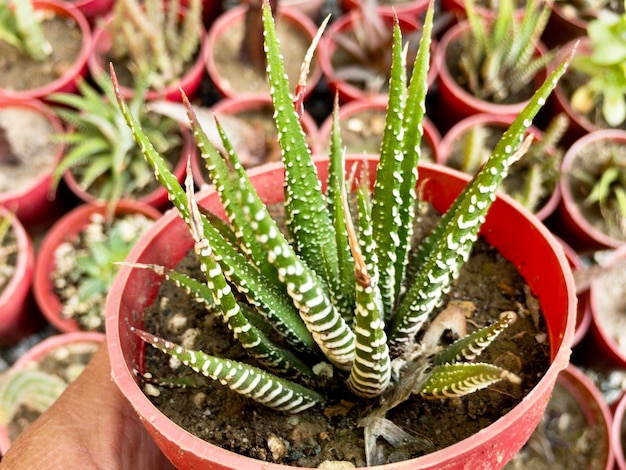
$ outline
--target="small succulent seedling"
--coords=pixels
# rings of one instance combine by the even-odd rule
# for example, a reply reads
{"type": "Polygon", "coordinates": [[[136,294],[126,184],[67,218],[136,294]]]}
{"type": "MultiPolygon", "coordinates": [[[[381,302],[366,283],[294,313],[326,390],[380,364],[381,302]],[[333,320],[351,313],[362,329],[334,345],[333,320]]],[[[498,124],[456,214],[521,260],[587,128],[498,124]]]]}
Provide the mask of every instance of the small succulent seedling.
{"type": "Polygon", "coordinates": [[[102,214],[94,214],[89,223],[77,236],[77,240],[64,242],[57,247],[54,254],[56,269],[51,274],[53,285],[62,303],[62,315],[66,318],[71,318],[77,321],[81,329],[89,331],[103,331],[104,316],[104,306],[109,289],[119,268],[118,263],[124,260],[141,235],[152,225],[152,221],[142,214],[116,215],[109,222],[102,214]]]}
{"type": "Polygon", "coordinates": [[[551,1],[541,2],[535,0],[527,1],[521,21],[516,19],[513,0],[501,0],[498,4],[498,9],[495,19],[487,21],[476,12],[475,0],[465,0],[465,8],[471,32],[464,38],[463,51],[460,55],[458,65],[462,78],[464,87],[475,97],[501,104],[511,95],[528,85],[541,69],[553,59],[554,54],[550,52],[538,57],[534,57],[536,45],[545,27],[551,11],[551,1]]]}
{"type": "Polygon", "coordinates": [[[113,20],[107,27],[112,39],[111,57],[114,62],[126,57],[131,59],[128,67],[136,80],[149,75],[149,84],[152,89],[161,90],[180,78],[186,67],[197,53],[201,38],[202,22],[202,0],[190,0],[181,21],[181,0],[164,1],[160,0],[117,0],[113,10],[113,20]]]}
{"type": "MultiPolygon", "coordinates": [[[[63,159],[56,167],[54,173],[54,184],[55,188],[65,171],[71,170],[82,189],[89,192],[98,199],[107,202],[111,210],[121,198],[135,199],[145,191],[153,181],[152,171],[135,145],[132,135],[119,112],[111,83],[105,74],[93,78],[97,85],[104,92],[104,96],[86,81],[78,82],[79,94],[67,93],[55,93],[48,98],[52,101],[64,105],[55,108],[58,115],[71,127],[70,131],[56,136],[56,139],[71,146],[63,159]]],[[[147,79],[136,81],[133,98],[129,106],[140,120],[142,126],[160,152],[165,153],[178,147],[182,141],[180,128],[174,120],[148,112],[145,106],[145,94],[147,86],[147,79]]]]}
{"type": "MultiPolygon", "coordinates": [[[[206,305],[220,312],[234,336],[254,360],[255,366],[186,349],[140,329],[132,328],[144,341],[170,354],[197,371],[273,409],[294,413],[324,403],[331,397],[300,382],[299,378],[313,375],[311,366],[321,362],[344,378],[347,390],[364,399],[384,396],[386,405],[365,425],[369,448],[378,435],[386,411],[413,393],[429,398],[459,397],[504,379],[517,382],[519,377],[495,365],[472,360],[516,319],[512,312],[504,312],[496,322],[462,337],[444,349],[438,344],[439,334],[427,334],[430,340],[416,344],[416,336],[428,322],[438,323],[432,316],[469,253],[496,192],[510,165],[521,155],[516,149],[524,134],[566,67],[564,62],[552,74],[504,136],[492,156],[411,257],[409,253],[417,201],[416,182],[433,16],[433,3],[429,4],[411,79],[407,86],[401,34],[396,22],[393,31],[393,58],[386,129],[372,195],[357,183],[356,195],[348,196],[353,187],[345,181],[336,110],[327,191],[324,195],[289,90],[271,11],[266,4],[263,11],[269,77],[285,171],[285,208],[290,240],[285,237],[252,186],[224,131],[221,136],[228,153],[225,158],[211,145],[189,107],[189,119],[231,225],[207,216],[197,205],[189,175],[185,191],[171,175],[119,95],[120,107],[145,155],[190,230],[206,284],[159,266],[146,266],[181,285],[206,305]],[[285,341],[271,341],[256,324],[259,314],[285,341]],[[355,221],[348,207],[350,197],[356,205],[355,221]]],[[[367,452],[369,465],[376,461],[367,452]]]]}
{"type": "Polygon", "coordinates": [[[595,107],[601,107],[603,118],[610,127],[620,127],[626,120],[626,12],[619,15],[606,12],[601,17],[588,23],[587,33],[591,41],[592,50],[590,54],[579,54],[572,60],[572,70],[580,72],[586,77],[587,81],[574,92],[571,98],[571,105],[574,110],[582,114],[590,113],[595,107]]]}
{"type": "Polygon", "coordinates": [[[17,0],[12,2],[4,0],[0,4],[0,40],[10,44],[35,61],[43,61],[51,54],[52,48],[45,36],[41,27],[40,20],[41,16],[34,10],[31,0],[17,0]]]}
{"type": "MultiPolygon", "coordinates": [[[[559,168],[562,156],[562,150],[558,147],[558,143],[567,128],[569,122],[565,114],[559,114],[550,122],[541,139],[534,140],[525,155],[511,167],[511,173],[517,174],[523,184],[519,188],[519,183],[510,183],[511,179],[504,180],[502,189],[513,197],[531,212],[537,211],[553,191],[560,177],[559,168]]],[[[492,150],[489,144],[489,140],[495,130],[488,126],[480,125],[474,125],[461,137],[460,154],[460,162],[451,165],[469,174],[475,173],[491,154],[492,150]]]]}
{"type": "Polygon", "coordinates": [[[4,288],[12,277],[15,270],[15,264],[10,262],[10,257],[16,254],[18,250],[17,245],[11,235],[11,225],[13,216],[11,213],[0,216],[0,294],[4,288]]]}

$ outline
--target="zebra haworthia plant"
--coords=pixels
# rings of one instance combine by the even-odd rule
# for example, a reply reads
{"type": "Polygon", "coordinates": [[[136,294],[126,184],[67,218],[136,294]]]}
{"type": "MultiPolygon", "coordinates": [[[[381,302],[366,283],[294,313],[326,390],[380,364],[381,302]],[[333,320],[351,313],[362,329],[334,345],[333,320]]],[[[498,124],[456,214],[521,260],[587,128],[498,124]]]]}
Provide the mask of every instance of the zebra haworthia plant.
{"type": "Polygon", "coordinates": [[[565,69],[565,62],[558,67],[507,131],[491,157],[414,254],[409,251],[417,204],[416,184],[433,14],[431,1],[410,83],[405,76],[404,55],[399,28],[395,25],[392,69],[386,125],[373,195],[359,187],[354,198],[356,209],[348,209],[347,191],[353,186],[346,183],[336,110],[330,157],[328,191],[324,194],[291,97],[269,6],[264,7],[265,46],[268,58],[268,72],[285,171],[285,208],[290,239],[285,238],[252,186],[225,133],[220,131],[227,153],[223,156],[210,144],[188,103],[189,120],[230,222],[230,226],[198,208],[189,175],[186,192],[166,168],[119,95],[119,105],[145,155],[192,234],[206,284],[160,266],[133,265],[138,268],[152,269],[178,284],[221,314],[234,335],[260,367],[222,359],[178,346],[139,329],[132,328],[143,340],[240,393],[277,410],[296,412],[325,402],[324,390],[313,390],[298,383],[298,377],[312,375],[315,362],[329,362],[337,375],[345,376],[348,389],[360,397],[376,397],[398,388],[405,370],[414,369],[416,354],[425,359],[416,380],[401,385],[410,392],[427,397],[461,396],[503,379],[518,381],[516,376],[494,365],[471,361],[515,319],[513,312],[504,312],[498,321],[463,337],[442,351],[437,344],[440,334],[429,345],[415,344],[415,337],[426,323],[438,323],[431,316],[467,258],[496,192],[510,165],[530,143],[521,138],[565,69]],[[276,345],[257,326],[260,316],[285,340],[276,345]],[[357,216],[353,228],[351,211],[357,216]]]}

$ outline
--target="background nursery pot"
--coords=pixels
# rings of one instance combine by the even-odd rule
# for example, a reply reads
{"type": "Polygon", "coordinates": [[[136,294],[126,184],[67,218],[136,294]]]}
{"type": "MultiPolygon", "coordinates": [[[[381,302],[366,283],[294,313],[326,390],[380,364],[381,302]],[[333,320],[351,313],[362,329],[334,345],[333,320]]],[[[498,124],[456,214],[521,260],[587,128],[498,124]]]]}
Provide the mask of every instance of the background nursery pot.
{"type": "Polygon", "coordinates": [[[611,412],[599,389],[581,370],[571,364],[559,374],[552,397],[540,424],[527,444],[511,463],[505,466],[505,470],[548,468],[581,468],[601,470],[613,470],[614,460],[611,435],[611,412]]]}
{"type": "MultiPolygon", "coordinates": [[[[181,97],[180,88],[184,91],[188,97],[193,97],[200,86],[204,73],[204,57],[206,53],[207,44],[206,39],[206,33],[203,27],[201,34],[199,45],[194,62],[184,75],[161,90],[151,89],[146,93],[146,101],[153,101],[159,99],[163,99],[181,102],[181,97]]],[[[108,74],[108,69],[107,56],[111,50],[112,44],[111,32],[106,27],[113,22],[113,17],[109,14],[94,31],[93,38],[93,47],[87,59],[87,64],[91,75],[108,74]]],[[[130,98],[133,94],[132,88],[127,86],[120,86],[121,93],[126,98],[130,98]]],[[[122,64],[115,64],[119,69],[123,69],[122,64]]]]}
{"type": "MultiPolygon", "coordinates": [[[[464,37],[470,34],[470,26],[467,21],[463,21],[451,27],[443,36],[436,51],[434,59],[438,74],[439,84],[437,99],[438,107],[438,117],[444,127],[448,128],[461,119],[474,114],[483,113],[502,115],[511,115],[516,116],[526,105],[532,93],[528,97],[526,101],[503,104],[492,103],[475,97],[458,83],[447,63],[454,45],[462,41],[464,37]]],[[[545,68],[535,76],[534,83],[538,84],[542,83],[546,76],[545,68]]],[[[544,55],[545,48],[538,42],[535,46],[537,55],[544,55]]]]}
{"type": "MultiPolygon", "coordinates": [[[[558,374],[568,362],[575,321],[575,293],[570,271],[562,249],[545,228],[505,196],[496,199],[481,233],[518,269],[538,298],[545,316],[549,338],[551,363],[543,378],[519,404],[496,422],[472,436],[448,448],[425,456],[383,467],[397,469],[496,468],[511,458],[528,438],[540,419],[558,374]],[[527,244],[532,248],[529,253],[520,248],[527,244]]],[[[277,469],[286,467],[241,456],[202,441],[175,425],[155,408],[141,390],[134,369],[143,370],[144,344],[131,330],[130,326],[143,328],[143,310],[155,300],[161,281],[158,275],[144,270],[135,270],[123,265],[115,281],[107,301],[107,321],[108,343],[114,380],[135,409],[159,446],[173,463],[180,468],[250,469],[277,469]]],[[[154,263],[170,267],[177,264],[193,246],[189,231],[173,210],[160,219],[135,247],[127,260],[131,262],[154,263]]],[[[425,163],[420,166],[420,182],[424,199],[430,201],[438,211],[444,211],[470,180],[456,171],[425,163]]],[[[283,180],[283,164],[269,164],[249,172],[253,184],[266,204],[283,201],[283,193],[276,181],[283,180]]],[[[217,195],[211,188],[198,194],[198,201],[217,215],[223,214],[217,195]]],[[[347,158],[346,168],[359,161],[369,166],[369,175],[374,176],[378,157],[347,158]]],[[[317,159],[319,179],[326,180],[328,159],[317,159]]]]}
{"type": "Polygon", "coordinates": [[[48,95],[54,92],[73,92],[76,88],[75,82],[87,72],[87,59],[91,46],[92,37],[90,28],[86,18],[79,10],[70,3],[65,1],[49,0],[33,0],[33,6],[35,10],[45,10],[50,11],[55,15],[67,18],[76,23],[79,29],[82,43],[78,54],[75,60],[67,67],[63,71],[56,79],[46,84],[36,88],[21,90],[15,90],[4,88],[0,85],[0,98],[15,100],[34,99],[32,98],[44,99],[48,95]]]}
{"type": "MultiPolygon", "coordinates": [[[[18,359],[9,371],[20,371],[26,369],[31,368],[42,361],[48,356],[54,353],[55,350],[76,344],[85,343],[94,343],[96,348],[98,344],[104,341],[104,334],[96,332],[74,332],[57,335],[54,335],[45,339],[34,346],[18,359]]],[[[8,450],[11,444],[8,426],[4,425],[0,425],[0,456],[5,454],[8,450]]]]}
{"type": "MultiPolygon", "coordinates": [[[[222,14],[213,24],[208,32],[204,57],[207,71],[212,82],[221,94],[226,97],[236,97],[246,93],[266,93],[269,97],[269,87],[264,70],[257,72],[252,65],[243,65],[239,53],[243,32],[246,6],[237,6],[222,14]],[[232,38],[226,38],[228,32],[232,38]]],[[[279,37],[284,45],[283,50],[286,64],[290,64],[291,69],[287,71],[288,77],[293,77],[291,85],[293,91],[296,86],[296,77],[299,77],[300,65],[309,46],[317,31],[317,27],[310,18],[296,8],[283,5],[279,7],[276,16],[279,37]],[[302,48],[292,46],[299,42],[302,48]]],[[[305,98],[311,93],[321,78],[322,71],[314,58],[308,78],[305,93],[305,98]]]]}
{"type": "MultiPolygon", "coordinates": [[[[560,223],[556,230],[569,244],[578,249],[616,248],[626,243],[626,235],[619,238],[613,235],[620,232],[616,228],[611,235],[602,230],[599,225],[593,225],[590,221],[590,216],[599,220],[601,215],[590,212],[593,207],[586,208],[584,201],[586,194],[576,194],[579,190],[575,186],[573,175],[577,172],[588,175],[593,170],[595,175],[604,168],[607,162],[599,162],[597,149],[593,149],[594,155],[588,155],[585,164],[581,166],[580,161],[580,154],[588,147],[594,145],[600,146],[603,141],[612,142],[619,145],[622,149],[621,153],[626,152],[626,131],[620,130],[599,130],[588,134],[578,140],[569,148],[564,156],[561,167],[562,176],[559,182],[562,197],[557,211],[560,223]]],[[[620,161],[624,161],[622,156],[620,161]]]]}
{"type": "Polygon", "coordinates": [[[616,269],[605,275],[593,280],[590,287],[590,306],[592,317],[590,335],[596,350],[598,351],[602,359],[622,368],[626,368],[626,333],[624,312],[626,305],[626,243],[613,252],[601,263],[605,266],[617,265],[616,269]]]}
{"type": "Polygon", "coordinates": [[[54,168],[61,159],[65,148],[64,143],[52,142],[51,135],[63,133],[63,127],[58,117],[46,106],[37,100],[5,101],[0,98],[0,128],[4,128],[13,153],[21,162],[16,165],[6,166],[0,162],[0,180],[7,180],[0,183],[0,206],[7,208],[16,214],[25,225],[40,222],[50,216],[51,210],[55,209],[55,203],[49,198],[52,184],[52,175],[54,168]],[[28,181],[17,176],[27,171],[29,175],[35,170],[38,174],[28,181]],[[14,184],[18,182],[15,187],[5,191],[4,186],[14,184]]]}
{"type": "Polygon", "coordinates": [[[25,336],[36,331],[42,324],[41,317],[37,315],[30,294],[30,290],[34,274],[35,257],[33,248],[30,238],[18,218],[0,206],[0,219],[8,215],[11,216],[11,230],[15,237],[16,249],[16,260],[14,273],[0,293],[0,345],[7,345],[16,343],[25,336]]]}
{"type": "MultiPolygon", "coordinates": [[[[47,233],[40,246],[35,269],[35,276],[33,284],[33,292],[37,303],[41,311],[51,324],[58,330],[64,332],[80,331],[78,323],[72,319],[64,318],[61,313],[61,303],[54,291],[51,275],[56,270],[55,251],[60,244],[75,237],[90,221],[91,216],[95,213],[104,214],[108,209],[107,205],[101,204],[84,204],[73,210],[57,221],[47,233]]],[[[137,213],[142,214],[151,219],[157,220],[162,214],[156,209],[140,202],[122,200],[118,202],[114,213],[119,215],[137,213]]]]}
{"type": "Polygon", "coordinates": [[[626,470],[626,460],[624,456],[624,445],[623,445],[626,435],[625,430],[624,420],[626,416],[626,394],[624,394],[618,403],[614,413],[612,427],[612,441],[614,448],[616,467],[619,470],[626,470]]]}

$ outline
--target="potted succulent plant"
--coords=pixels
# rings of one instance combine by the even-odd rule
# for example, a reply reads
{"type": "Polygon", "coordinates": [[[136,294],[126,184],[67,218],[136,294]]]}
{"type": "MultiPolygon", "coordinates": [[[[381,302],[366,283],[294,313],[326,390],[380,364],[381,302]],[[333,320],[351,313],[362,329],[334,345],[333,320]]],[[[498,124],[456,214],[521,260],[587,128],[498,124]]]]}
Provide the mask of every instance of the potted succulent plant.
{"type": "Polygon", "coordinates": [[[88,59],[88,66],[92,75],[105,75],[109,62],[115,63],[120,71],[120,78],[124,95],[129,98],[133,93],[133,84],[147,75],[149,82],[147,100],[162,99],[177,100],[180,94],[178,89],[182,87],[191,97],[200,86],[204,70],[203,52],[205,45],[205,32],[202,22],[202,0],[190,0],[186,8],[182,8],[180,0],[165,2],[161,0],[151,0],[141,3],[137,0],[118,0],[115,5],[111,15],[94,31],[94,45],[88,59]]]}
{"type": "Polygon", "coordinates": [[[588,37],[582,38],[571,67],[555,92],[554,98],[556,109],[566,112],[573,123],[568,136],[570,143],[588,133],[600,129],[626,129],[626,73],[623,66],[626,56],[626,13],[603,16],[590,22],[587,29],[588,37]]]}
{"type": "Polygon", "coordinates": [[[88,52],[91,46],[91,32],[86,19],[76,8],[66,2],[61,2],[54,0],[25,0],[21,1],[5,1],[0,4],[0,52],[2,73],[0,75],[0,98],[19,99],[45,98],[49,94],[56,91],[75,91],[75,81],[87,71],[86,61],[88,52]]]}
{"type": "Polygon", "coordinates": [[[54,169],[62,157],[65,147],[62,143],[54,141],[53,135],[64,131],[60,120],[49,107],[36,100],[17,100],[5,101],[0,99],[0,206],[7,208],[18,216],[21,222],[29,227],[42,222],[62,209],[61,200],[52,201],[50,197],[54,169]]]}
{"type": "Polygon", "coordinates": [[[46,234],[39,249],[33,283],[33,293],[40,310],[48,320],[57,330],[65,332],[80,331],[104,331],[103,310],[105,299],[113,279],[119,267],[116,263],[122,262],[138,239],[161,215],[159,211],[143,203],[122,200],[115,204],[112,215],[108,206],[101,204],[84,204],[69,212],[56,222],[46,234]]]}
{"type": "Polygon", "coordinates": [[[553,53],[547,53],[539,40],[550,13],[549,5],[534,0],[526,3],[523,16],[519,19],[514,16],[513,0],[500,0],[496,18],[484,19],[478,13],[474,0],[465,0],[467,19],[450,28],[443,36],[435,57],[439,76],[439,106],[442,124],[448,128],[461,118],[480,112],[515,115],[519,113],[538,85],[545,77],[546,66],[553,58],[553,53]]]}
{"type": "MultiPolygon", "coordinates": [[[[502,187],[503,191],[510,195],[541,220],[545,220],[557,207],[560,200],[560,191],[558,185],[562,153],[557,146],[567,126],[567,118],[563,115],[558,115],[546,129],[545,133],[533,126],[528,131],[535,137],[527,153],[511,167],[510,173],[502,187]]],[[[461,120],[448,131],[441,142],[438,162],[470,174],[475,173],[489,156],[497,142],[513,120],[513,116],[480,113],[461,120]]]]}
{"type": "Polygon", "coordinates": [[[103,333],[89,332],[76,332],[52,336],[38,343],[24,354],[8,371],[0,375],[0,455],[4,455],[19,434],[54,402],[63,391],[81,372],[104,338],[103,333]]]}
{"type": "Polygon", "coordinates": [[[580,38],[586,35],[588,25],[589,21],[594,20],[607,12],[624,13],[624,7],[623,0],[555,0],[552,5],[552,11],[546,29],[542,38],[543,42],[550,47],[554,47],[565,44],[577,38],[580,38]]]}
{"type": "Polygon", "coordinates": [[[561,167],[562,176],[559,182],[562,198],[558,211],[560,224],[555,230],[576,249],[613,248],[623,245],[626,239],[626,131],[618,130],[599,130],[588,134],[575,142],[565,154],[561,167]]]}
{"type": "Polygon", "coordinates": [[[26,336],[36,331],[42,324],[41,317],[34,311],[30,291],[34,273],[35,256],[32,244],[29,236],[17,217],[6,209],[0,207],[0,345],[5,346],[14,344],[26,336]]]}
{"type": "MultiPolygon", "coordinates": [[[[389,14],[396,14],[400,17],[418,18],[423,15],[428,5],[428,2],[424,0],[399,0],[401,1],[387,2],[379,2],[379,8],[389,14]]],[[[340,3],[343,12],[347,12],[359,8],[363,0],[341,0],[340,3]]]]}
{"type": "MultiPolygon", "coordinates": [[[[375,0],[365,0],[359,3],[359,7],[348,12],[333,22],[322,39],[318,54],[323,73],[332,91],[338,93],[341,102],[368,98],[378,95],[386,95],[388,91],[389,73],[391,61],[392,27],[394,22],[395,14],[380,8],[375,0]]],[[[413,18],[402,16],[399,20],[405,43],[408,44],[409,64],[417,49],[418,40],[421,33],[418,23],[413,18]]],[[[428,84],[432,85],[436,78],[436,68],[432,66],[429,70],[428,84]]]]}
{"type": "MultiPolygon", "coordinates": [[[[503,379],[518,380],[504,364],[468,363],[467,358],[444,359],[437,353],[423,364],[402,354],[440,299],[468,254],[489,207],[494,211],[483,227],[483,236],[519,269],[538,299],[547,327],[543,345],[549,344],[551,365],[530,393],[497,424],[445,450],[417,459],[394,463],[394,468],[441,468],[445,465],[489,466],[508,460],[536,426],[558,373],[567,363],[574,322],[573,282],[562,251],[541,225],[526,226],[534,219],[494,197],[496,188],[518,153],[512,151],[566,66],[562,63],[515,122],[478,177],[469,183],[455,172],[426,164],[420,167],[420,195],[442,212],[453,207],[411,257],[422,269],[407,268],[415,278],[389,322],[383,307],[395,304],[409,251],[417,175],[415,171],[425,99],[433,5],[427,11],[422,42],[407,93],[399,26],[394,27],[394,56],[388,124],[380,158],[355,157],[346,162],[347,170],[358,164],[368,173],[357,199],[359,236],[350,221],[337,124],[330,159],[311,161],[285,76],[271,13],[266,5],[264,15],[270,79],[284,164],[268,165],[246,174],[232,151],[225,160],[209,143],[190,110],[194,131],[210,164],[217,191],[210,189],[195,199],[190,174],[184,191],[165,168],[120,97],[120,106],[161,182],[168,187],[182,220],[172,212],[161,219],[131,254],[117,276],[107,302],[107,329],[113,378],[141,416],[157,442],[174,464],[184,468],[211,465],[217,468],[285,468],[268,462],[241,456],[204,442],[163,417],[142,392],[133,371],[145,372],[143,341],[163,349],[177,358],[244,395],[282,410],[299,411],[329,399],[335,406],[325,406],[326,414],[342,419],[358,399],[343,388],[347,385],[356,395],[385,396],[383,402],[362,400],[378,409],[364,422],[369,465],[376,465],[381,435],[402,447],[411,437],[384,418],[387,412],[415,391],[425,397],[459,396],[503,379]],[[222,360],[180,347],[146,332],[145,309],[156,299],[161,276],[174,280],[202,302],[210,302],[245,348],[256,360],[275,371],[286,367],[291,375],[310,374],[306,363],[266,339],[274,336],[259,315],[269,315],[278,334],[303,349],[323,350],[324,363],[314,369],[329,381],[332,373],[338,380],[337,397],[322,388],[314,391],[306,380],[298,384],[249,365],[222,360]],[[262,201],[268,204],[285,202],[286,208],[294,246],[283,239],[262,201]],[[196,245],[207,284],[172,269],[196,245]],[[220,196],[235,230],[204,215],[207,210],[224,217],[220,196]],[[532,257],[522,253],[518,241],[532,236],[532,257]],[[391,381],[390,354],[398,355],[399,374],[391,381]],[[240,235],[248,259],[230,242],[240,235]],[[283,176],[286,182],[286,196],[275,190],[283,176]],[[478,377],[469,370],[499,371],[478,377]],[[375,189],[371,201],[364,193],[371,183],[375,189]],[[556,271],[547,276],[546,263],[554,263],[556,271]],[[438,372],[459,370],[446,380],[438,372]],[[328,177],[326,198],[320,182],[328,177]],[[502,221],[505,227],[495,228],[495,220],[502,221]]],[[[271,460],[285,448],[283,439],[270,433],[266,458],[271,460]]],[[[486,328],[493,332],[503,330],[513,315],[508,312],[486,328]]],[[[447,353],[487,332],[482,327],[446,349],[447,353]]],[[[433,327],[421,345],[438,342],[442,332],[433,327]]],[[[170,325],[185,330],[185,319],[176,314],[170,325]]],[[[455,327],[440,318],[432,322],[444,330],[455,327]]],[[[458,319],[464,314],[454,308],[445,314],[458,319]]],[[[265,414],[265,407],[257,406],[250,409],[265,414]]],[[[297,415],[291,415],[292,425],[301,422],[297,415]]],[[[192,345],[197,332],[183,342],[192,345]]],[[[148,386],[166,379],[153,377],[148,386]]],[[[164,393],[164,389],[150,389],[152,394],[164,393]]],[[[315,410],[306,417],[323,415],[315,410]]],[[[255,429],[268,428],[259,422],[255,429]]]]}
{"type": "MultiPolygon", "coordinates": [[[[56,136],[57,140],[69,145],[67,153],[54,170],[54,186],[63,178],[73,193],[85,202],[106,201],[112,208],[119,199],[137,199],[161,209],[168,204],[166,192],[153,181],[151,170],[134,145],[132,136],[118,111],[110,81],[104,74],[93,78],[104,93],[104,97],[91,85],[85,81],[79,83],[80,94],[53,94],[48,98],[59,105],[56,109],[58,114],[70,127],[65,133],[56,136]]],[[[148,111],[145,100],[146,78],[136,82],[131,105],[147,132],[151,134],[162,151],[167,155],[170,167],[182,179],[186,157],[194,150],[189,133],[171,119],[148,111]]]]}
{"type": "Polygon", "coordinates": [[[580,468],[604,470],[612,470],[615,463],[611,432],[612,419],[610,410],[600,391],[592,381],[583,371],[571,364],[559,374],[552,396],[539,425],[524,448],[504,468],[505,470],[555,468],[580,468]]]}
{"type": "MultiPolygon", "coordinates": [[[[209,29],[207,41],[211,47],[207,47],[205,59],[207,71],[212,82],[221,94],[226,97],[235,97],[249,93],[259,93],[269,95],[269,85],[265,73],[265,56],[262,46],[261,0],[245,1],[221,15],[209,29]]],[[[315,36],[316,26],[310,18],[297,9],[278,3],[275,9],[276,20],[283,43],[291,45],[283,50],[290,77],[298,77],[302,63],[310,43],[315,36]]],[[[323,75],[316,59],[312,63],[312,72],[306,83],[306,95],[310,94],[323,75]]],[[[296,82],[292,82],[292,89],[295,94],[296,82]]]]}

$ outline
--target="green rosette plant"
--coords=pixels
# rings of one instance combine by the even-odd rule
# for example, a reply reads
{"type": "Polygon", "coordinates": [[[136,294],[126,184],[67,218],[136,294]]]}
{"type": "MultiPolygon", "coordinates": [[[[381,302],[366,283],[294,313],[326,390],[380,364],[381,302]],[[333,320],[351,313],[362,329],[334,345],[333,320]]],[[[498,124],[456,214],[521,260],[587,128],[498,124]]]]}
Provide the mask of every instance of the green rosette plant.
{"type": "Polygon", "coordinates": [[[135,264],[136,268],[151,269],[176,282],[208,307],[221,313],[234,337],[250,355],[255,365],[212,356],[198,350],[190,350],[132,326],[132,330],[146,342],[235,391],[273,409],[293,413],[326,403],[325,390],[314,390],[301,379],[314,375],[319,363],[345,377],[346,388],[357,397],[381,400],[379,405],[364,422],[368,465],[376,464],[375,450],[377,438],[393,431],[384,414],[414,393],[427,398],[460,397],[502,380],[520,381],[516,375],[498,366],[473,360],[515,320],[515,312],[503,312],[497,321],[462,337],[445,348],[438,344],[443,328],[432,315],[469,255],[485,216],[510,166],[531,144],[523,136],[566,68],[566,61],[559,65],[507,131],[489,159],[414,253],[410,250],[419,199],[416,186],[433,16],[433,5],[431,1],[410,82],[406,76],[401,34],[397,23],[393,31],[393,59],[386,126],[372,195],[357,183],[355,194],[347,196],[353,185],[346,182],[336,109],[327,190],[324,194],[289,89],[270,8],[266,3],[263,12],[268,71],[285,171],[285,207],[289,240],[282,232],[252,186],[224,131],[218,126],[227,154],[223,157],[209,141],[187,101],[190,123],[231,224],[219,220],[199,207],[194,199],[192,177],[188,175],[185,189],[174,179],[118,93],[119,105],[137,141],[191,233],[206,283],[160,266],[135,264]],[[259,320],[272,327],[282,340],[270,340],[259,320]],[[419,343],[415,339],[428,323],[432,325],[419,343]]]}

